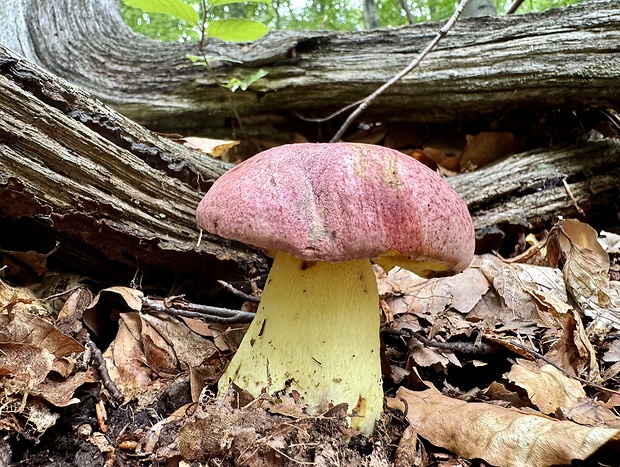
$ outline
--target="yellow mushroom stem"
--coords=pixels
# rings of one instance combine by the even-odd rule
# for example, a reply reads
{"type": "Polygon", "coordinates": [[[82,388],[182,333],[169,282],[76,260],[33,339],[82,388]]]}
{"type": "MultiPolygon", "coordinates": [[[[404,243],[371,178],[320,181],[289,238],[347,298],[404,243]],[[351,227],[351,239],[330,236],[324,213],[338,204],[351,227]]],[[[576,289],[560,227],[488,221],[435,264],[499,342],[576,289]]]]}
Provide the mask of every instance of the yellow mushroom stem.
{"type": "Polygon", "coordinates": [[[379,302],[376,281],[370,260],[357,260],[338,263],[308,262],[277,251],[261,300],[260,307],[239,348],[219,382],[219,394],[225,393],[231,381],[256,397],[265,392],[270,395],[297,392],[312,414],[320,413],[337,404],[348,403],[351,426],[365,434],[371,434],[383,409],[383,396],[380,364],[379,315],[379,302]]]}

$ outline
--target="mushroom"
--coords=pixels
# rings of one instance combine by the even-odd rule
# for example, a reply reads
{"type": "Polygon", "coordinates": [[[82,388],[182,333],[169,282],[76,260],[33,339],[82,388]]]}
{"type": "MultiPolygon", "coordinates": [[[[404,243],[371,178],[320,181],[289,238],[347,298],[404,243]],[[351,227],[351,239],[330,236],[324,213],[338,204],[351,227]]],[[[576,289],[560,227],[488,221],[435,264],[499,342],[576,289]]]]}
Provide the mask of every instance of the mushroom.
{"type": "Polygon", "coordinates": [[[448,275],[463,271],[473,258],[474,236],[472,220],[462,199],[439,175],[409,156],[388,148],[364,144],[345,143],[317,144],[305,143],[281,146],[263,152],[241,163],[216,181],[197,207],[197,224],[208,232],[264,249],[274,260],[255,317],[219,383],[220,394],[226,391],[232,382],[253,395],[295,393],[308,408],[309,413],[319,413],[334,405],[347,402],[351,418],[350,425],[364,434],[371,434],[383,410],[379,330],[380,322],[379,299],[372,261],[388,270],[397,265],[425,277],[448,275]]]}

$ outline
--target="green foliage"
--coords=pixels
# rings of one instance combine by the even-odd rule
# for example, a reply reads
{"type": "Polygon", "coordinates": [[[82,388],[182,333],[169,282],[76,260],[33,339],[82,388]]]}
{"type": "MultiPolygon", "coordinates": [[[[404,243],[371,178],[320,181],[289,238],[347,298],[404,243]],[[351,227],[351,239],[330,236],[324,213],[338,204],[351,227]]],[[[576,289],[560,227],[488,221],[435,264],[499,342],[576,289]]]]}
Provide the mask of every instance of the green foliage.
{"type": "Polygon", "coordinates": [[[242,18],[235,18],[231,19],[225,19],[209,22],[206,29],[206,36],[232,42],[248,42],[253,41],[263,36],[269,31],[268,27],[259,22],[242,18]]]}
{"type": "Polygon", "coordinates": [[[254,2],[264,3],[268,3],[271,1],[269,0],[213,0],[208,3],[212,6],[212,7],[225,5],[235,3],[244,3],[249,1],[254,2]]]}
{"type": "Polygon", "coordinates": [[[235,92],[237,89],[241,89],[243,91],[247,90],[249,86],[255,82],[259,79],[267,75],[269,73],[262,69],[261,69],[254,73],[249,76],[244,80],[234,77],[228,81],[223,82],[221,85],[231,90],[231,92],[235,92]]]}
{"type": "Polygon", "coordinates": [[[140,9],[147,13],[160,13],[185,22],[191,26],[195,26],[198,24],[199,18],[197,11],[189,5],[180,0],[124,0],[125,4],[132,7],[140,9]]]}
{"type": "MultiPolygon", "coordinates": [[[[226,19],[243,19],[256,21],[275,29],[304,30],[362,30],[364,26],[362,7],[362,0],[270,0],[249,0],[253,3],[247,3],[243,0],[212,0],[206,16],[208,25],[214,21],[226,19]]],[[[194,40],[199,38],[199,30],[185,20],[174,20],[157,13],[147,13],[129,6],[139,2],[149,2],[154,0],[124,0],[123,14],[127,22],[136,31],[152,37],[167,40],[194,40]]],[[[449,18],[459,0],[406,0],[408,7],[417,22],[439,21],[449,18]]],[[[407,20],[398,0],[376,0],[382,28],[401,26],[407,24],[407,20]]],[[[525,13],[541,11],[553,7],[566,6],[577,3],[582,0],[526,0],[517,13],[525,13]]],[[[184,3],[193,9],[198,15],[202,15],[201,2],[196,0],[174,0],[184,3]]],[[[503,14],[514,0],[494,0],[499,14],[503,14]]]]}

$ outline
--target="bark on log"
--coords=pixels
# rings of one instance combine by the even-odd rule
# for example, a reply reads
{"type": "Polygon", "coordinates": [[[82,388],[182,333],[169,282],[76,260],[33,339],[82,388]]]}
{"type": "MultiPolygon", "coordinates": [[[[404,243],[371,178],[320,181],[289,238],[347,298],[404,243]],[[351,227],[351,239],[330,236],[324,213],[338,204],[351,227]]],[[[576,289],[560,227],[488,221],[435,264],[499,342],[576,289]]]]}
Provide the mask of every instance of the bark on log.
{"type": "Polygon", "coordinates": [[[608,139],[596,141],[584,141],[568,146],[532,151],[511,156],[502,161],[470,173],[460,174],[448,180],[452,186],[466,200],[476,227],[477,251],[482,252],[500,248],[504,243],[513,248],[516,235],[550,227],[560,216],[580,218],[600,227],[617,226],[620,208],[620,139],[608,139]]]}
{"type": "MultiPolygon", "coordinates": [[[[107,258],[118,262],[133,273],[136,267],[172,269],[174,273],[225,277],[247,266],[243,273],[249,273],[263,265],[249,250],[205,236],[199,249],[195,248],[198,232],[194,225],[193,210],[210,181],[225,171],[228,166],[156,136],[92,99],[86,94],[0,47],[0,212],[3,216],[0,242],[3,247],[20,242],[25,245],[35,237],[53,250],[54,240],[61,239],[61,247],[54,256],[72,258],[76,255],[86,255],[77,264],[97,263],[97,269],[105,266],[97,258],[107,258]],[[63,247],[65,242],[72,245],[90,245],[86,253],[63,247]]],[[[560,215],[568,216],[577,214],[575,203],[592,215],[601,214],[616,218],[620,175],[620,140],[586,141],[567,147],[518,154],[483,169],[453,177],[450,181],[467,202],[473,214],[480,247],[498,246],[503,236],[549,226],[560,215]],[[562,181],[567,181],[574,203],[562,181]]]]}
{"type": "MultiPolygon", "coordinates": [[[[136,273],[144,275],[143,285],[183,283],[183,292],[203,294],[215,279],[252,275],[265,268],[265,258],[248,248],[205,235],[200,248],[196,247],[198,232],[194,224],[194,208],[211,181],[230,167],[153,134],[108,108],[81,91],[0,47],[0,245],[3,250],[36,250],[45,254],[57,248],[48,260],[62,270],[85,273],[99,280],[128,283],[136,273]]],[[[585,141],[570,146],[519,154],[474,172],[453,177],[450,181],[469,205],[475,223],[479,250],[499,248],[506,239],[516,234],[550,226],[559,215],[572,216],[578,214],[577,205],[593,216],[613,223],[617,221],[620,186],[620,140],[608,139],[597,141],[585,141]]]]}
{"type": "MultiPolygon", "coordinates": [[[[362,118],[368,122],[412,122],[416,124],[462,124],[486,118],[498,118],[516,110],[599,108],[617,108],[620,103],[620,6],[616,0],[587,0],[580,4],[539,14],[466,19],[460,22],[420,66],[369,107],[362,118]]],[[[121,19],[116,0],[57,0],[49,3],[36,0],[8,0],[0,4],[0,43],[8,44],[32,60],[90,92],[124,114],[152,129],[228,137],[233,120],[231,109],[218,86],[201,67],[190,64],[185,54],[196,53],[196,44],[161,43],[133,34],[121,19]]],[[[213,62],[219,80],[247,76],[263,67],[270,74],[246,91],[233,94],[235,104],[250,135],[269,135],[284,143],[298,131],[310,140],[327,139],[338,125],[312,125],[299,120],[296,113],[311,117],[324,116],[367,95],[405,66],[437,32],[438,24],[427,24],[393,30],[347,33],[321,32],[273,32],[249,46],[210,41],[208,55],[233,59],[213,62]]]]}
{"type": "Polygon", "coordinates": [[[211,182],[228,169],[227,165],[155,135],[103,105],[83,92],[0,47],[0,245],[3,250],[54,252],[48,260],[62,270],[82,273],[99,279],[128,284],[136,276],[141,276],[145,287],[157,284],[160,290],[172,289],[174,283],[184,284],[184,292],[204,293],[218,279],[252,275],[265,268],[264,257],[249,248],[205,234],[199,247],[196,246],[199,235],[194,218],[195,207],[211,182]]]}

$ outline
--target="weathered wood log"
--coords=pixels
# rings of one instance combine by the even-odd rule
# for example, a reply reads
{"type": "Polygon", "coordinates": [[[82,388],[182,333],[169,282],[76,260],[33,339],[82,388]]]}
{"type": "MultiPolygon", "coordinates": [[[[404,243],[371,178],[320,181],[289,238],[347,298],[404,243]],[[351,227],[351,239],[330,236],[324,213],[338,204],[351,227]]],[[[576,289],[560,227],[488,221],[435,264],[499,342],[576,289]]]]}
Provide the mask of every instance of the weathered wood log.
{"type": "Polygon", "coordinates": [[[599,227],[617,226],[619,209],[618,202],[620,191],[620,139],[607,139],[596,141],[583,141],[572,145],[517,154],[474,172],[461,174],[449,179],[453,187],[467,202],[476,227],[477,251],[487,251],[500,248],[505,242],[512,248],[516,235],[550,227],[560,217],[574,217],[588,221],[599,227]]]}
{"type": "Polygon", "coordinates": [[[153,134],[77,89],[3,48],[0,52],[0,247],[4,250],[34,250],[44,253],[55,251],[48,260],[62,270],[78,272],[104,280],[127,283],[135,277],[143,277],[143,286],[157,285],[172,288],[172,283],[184,284],[184,291],[205,292],[217,279],[247,276],[265,269],[264,257],[249,248],[205,234],[198,247],[199,229],[195,226],[194,211],[203,193],[214,179],[228,169],[227,165],[153,134]]]}
{"type": "MultiPolygon", "coordinates": [[[[0,245],[1,249],[34,250],[46,253],[56,249],[49,259],[58,269],[81,272],[105,280],[129,282],[136,273],[144,275],[144,284],[182,282],[184,291],[205,292],[215,279],[252,275],[265,268],[264,257],[249,248],[208,235],[196,246],[199,233],[194,223],[194,209],[210,182],[230,167],[155,135],[103,105],[82,91],[0,47],[0,245]]],[[[507,239],[510,246],[515,234],[548,227],[559,217],[579,215],[578,206],[594,219],[616,222],[620,187],[620,140],[609,139],[597,141],[583,141],[569,146],[518,154],[474,172],[455,176],[449,180],[469,205],[475,222],[479,251],[500,247],[507,239]]]]}
{"type": "MultiPolygon", "coordinates": [[[[411,125],[461,124],[502,117],[515,110],[617,108],[620,104],[620,67],[616,66],[620,47],[620,4],[614,0],[587,0],[578,5],[537,14],[502,17],[471,18],[461,21],[416,70],[390,89],[366,110],[362,118],[365,122],[407,122],[411,125]]],[[[196,44],[159,43],[135,34],[123,23],[116,0],[57,0],[49,3],[36,0],[8,0],[0,4],[0,43],[8,44],[28,58],[80,86],[129,117],[150,128],[162,131],[228,137],[235,122],[230,108],[220,89],[204,68],[190,63],[185,54],[197,54],[196,44]]],[[[270,73],[246,91],[232,95],[249,135],[268,135],[283,143],[299,132],[310,141],[329,138],[338,124],[310,124],[299,119],[298,114],[317,118],[366,96],[405,66],[437,32],[438,24],[425,24],[397,29],[350,33],[277,31],[252,44],[227,44],[213,40],[208,43],[207,55],[221,59],[212,63],[218,80],[247,76],[262,68],[270,73]]]]}

